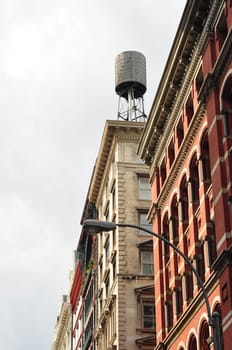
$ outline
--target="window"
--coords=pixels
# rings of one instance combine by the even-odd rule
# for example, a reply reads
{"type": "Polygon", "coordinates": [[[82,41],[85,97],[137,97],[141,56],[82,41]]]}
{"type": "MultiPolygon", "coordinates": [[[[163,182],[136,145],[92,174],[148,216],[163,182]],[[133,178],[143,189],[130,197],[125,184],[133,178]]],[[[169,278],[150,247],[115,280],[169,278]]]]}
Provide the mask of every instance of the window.
{"type": "Polygon", "coordinates": [[[222,107],[221,114],[223,115],[224,129],[224,136],[227,137],[231,137],[232,133],[232,87],[232,75],[230,75],[227,79],[227,80],[224,86],[222,94],[222,107]]]}
{"type": "Polygon", "coordinates": [[[171,140],[171,141],[168,148],[168,153],[169,167],[171,168],[172,165],[174,161],[175,157],[175,153],[173,140],[171,140]]]}
{"type": "Polygon", "coordinates": [[[105,264],[107,265],[109,261],[109,236],[107,236],[107,239],[105,243],[105,264]]]}
{"type": "Polygon", "coordinates": [[[113,182],[111,193],[111,199],[112,209],[112,213],[114,213],[116,209],[116,194],[115,183],[115,179],[113,182]]]}
{"type": "Polygon", "coordinates": [[[138,310],[137,319],[137,323],[139,330],[142,333],[153,333],[155,328],[155,308],[154,289],[154,285],[152,284],[153,285],[149,285],[142,287],[136,288],[135,291],[137,299],[137,312],[138,310]]]}
{"type": "Polygon", "coordinates": [[[107,221],[109,221],[109,200],[106,205],[104,213],[105,219],[107,221]]]}
{"type": "Polygon", "coordinates": [[[209,337],[209,327],[207,322],[205,321],[204,321],[201,327],[200,334],[200,350],[207,350],[209,349],[209,345],[207,341],[209,337]]]}
{"type": "Polygon", "coordinates": [[[143,306],[143,328],[155,328],[155,308],[154,303],[144,303],[143,306]]]}
{"type": "Polygon", "coordinates": [[[183,123],[182,119],[181,119],[178,124],[177,127],[176,131],[177,135],[178,146],[179,148],[184,138],[184,132],[183,123]]]}
{"type": "Polygon", "coordinates": [[[190,199],[192,203],[197,205],[198,207],[199,201],[199,179],[198,164],[197,155],[195,154],[192,159],[191,163],[190,164],[190,174],[191,192],[191,199],[190,199]]]}
{"type": "MultiPolygon", "coordinates": [[[[169,225],[168,214],[167,212],[164,216],[162,224],[163,236],[165,238],[169,241],[170,240],[169,233],[169,225]]],[[[163,254],[165,257],[167,263],[170,253],[170,246],[166,243],[163,240],[163,254]]]]}
{"type": "MultiPolygon", "coordinates": [[[[147,213],[144,212],[140,212],[139,215],[139,226],[143,228],[148,230],[152,230],[152,226],[147,220],[147,213]]],[[[142,230],[140,230],[140,234],[149,234],[147,233],[142,230]]]]}
{"type": "Polygon", "coordinates": [[[172,235],[171,239],[173,240],[173,243],[177,244],[179,241],[179,228],[178,205],[177,196],[175,195],[171,203],[171,209],[170,226],[170,230],[172,235]]]}
{"type": "Polygon", "coordinates": [[[113,265],[113,279],[117,278],[116,277],[116,260],[114,260],[113,265]]]}
{"type": "Polygon", "coordinates": [[[174,300],[173,304],[175,305],[175,312],[178,317],[182,312],[183,308],[183,304],[182,293],[181,289],[175,289],[173,293],[174,293],[173,296],[174,296],[174,300]]]}
{"type": "Polygon", "coordinates": [[[186,110],[185,111],[187,117],[188,125],[189,125],[194,114],[193,104],[193,100],[191,94],[190,94],[185,107],[186,110]]]}
{"type": "Polygon", "coordinates": [[[140,252],[141,268],[141,273],[147,275],[153,275],[154,271],[153,253],[153,251],[151,250],[146,250],[148,251],[143,250],[140,252]]]}
{"type": "Polygon", "coordinates": [[[172,304],[168,301],[166,301],[165,304],[165,316],[166,326],[168,329],[172,326],[173,322],[173,315],[172,304]]]}
{"type": "Polygon", "coordinates": [[[163,185],[166,179],[167,172],[166,169],[166,164],[164,159],[163,161],[160,168],[161,184],[162,185],[163,185]]]}
{"type": "Polygon", "coordinates": [[[188,300],[192,299],[193,295],[193,283],[192,272],[185,272],[184,277],[183,275],[184,281],[184,298],[186,301],[190,301],[188,300]]]}
{"type": "Polygon", "coordinates": [[[149,182],[149,178],[147,177],[145,177],[139,176],[139,199],[144,200],[151,200],[151,190],[149,182]]]}
{"type": "Polygon", "coordinates": [[[108,296],[109,290],[109,274],[105,282],[105,288],[106,296],[108,296]]]}
{"type": "MultiPolygon", "coordinates": [[[[189,223],[189,207],[188,188],[188,184],[187,179],[185,174],[184,177],[182,179],[180,186],[180,196],[179,200],[180,208],[180,213],[179,217],[180,221],[180,225],[182,226],[183,233],[187,228],[189,223]]],[[[183,239],[186,245],[186,236],[184,236],[183,239]]]]}

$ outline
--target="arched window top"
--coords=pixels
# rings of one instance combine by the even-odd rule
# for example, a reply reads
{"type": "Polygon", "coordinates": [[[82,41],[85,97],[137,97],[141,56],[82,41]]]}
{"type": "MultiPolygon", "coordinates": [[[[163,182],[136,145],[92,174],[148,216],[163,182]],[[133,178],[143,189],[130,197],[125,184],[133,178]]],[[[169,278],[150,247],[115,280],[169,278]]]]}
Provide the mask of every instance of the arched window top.
{"type": "Polygon", "coordinates": [[[180,189],[186,188],[187,186],[187,175],[185,172],[184,175],[182,177],[180,184],[180,189]]]}
{"type": "Polygon", "coordinates": [[[174,193],[173,198],[172,196],[171,206],[176,206],[177,204],[177,193],[174,193]]]}
{"type": "Polygon", "coordinates": [[[223,86],[221,94],[221,113],[223,117],[224,133],[224,137],[232,136],[232,73],[230,73],[227,77],[223,86]]]}
{"type": "Polygon", "coordinates": [[[211,175],[210,158],[209,149],[208,134],[207,129],[206,129],[203,134],[200,143],[200,151],[201,155],[200,157],[202,164],[202,169],[201,167],[202,172],[202,176],[201,176],[203,181],[208,183],[208,184],[207,188],[211,182],[211,175]]]}
{"type": "Polygon", "coordinates": [[[190,337],[189,341],[188,350],[197,350],[197,340],[195,336],[195,335],[192,334],[190,337]]]}
{"type": "Polygon", "coordinates": [[[231,106],[232,102],[232,72],[227,78],[225,83],[223,87],[221,98],[222,99],[222,103],[224,102],[228,102],[231,106]]]}
{"type": "Polygon", "coordinates": [[[170,218],[171,224],[170,228],[171,232],[171,239],[177,244],[179,241],[179,226],[178,203],[177,194],[175,193],[172,199],[171,204],[171,216],[170,218]]]}
{"type": "Polygon", "coordinates": [[[199,203],[199,185],[200,187],[199,175],[198,164],[197,153],[194,153],[191,160],[190,165],[190,174],[191,192],[191,196],[190,201],[197,207],[199,203]]]}
{"type": "Polygon", "coordinates": [[[199,337],[200,344],[199,344],[200,346],[200,350],[208,350],[208,344],[207,340],[209,337],[209,328],[208,324],[206,320],[203,320],[202,325],[201,323],[200,334],[200,339],[199,337]]]}
{"type": "Polygon", "coordinates": [[[182,346],[178,347],[178,350],[185,350],[185,348],[181,345],[182,346]]]}
{"type": "Polygon", "coordinates": [[[194,154],[192,156],[190,163],[190,169],[191,169],[197,166],[198,162],[198,159],[197,154],[195,151],[194,154]]]}
{"type": "Polygon", "coordinates": [[[214,307],[213,313],[214,312],[219,312],[217,313],[221,314],[221,305],[218,301],[214,307]]]}
{"type": "Polygon", "coordinates": [[[203,131],[200,142],[201,147],[206,143],[208,143],[208,129],[207,128],[203,131]]]}
{"type": "Polygon", "coordinates": [[[164,223],[168,223],[168,211],[166,211],[163,216],[162,222],[164,223]]]}

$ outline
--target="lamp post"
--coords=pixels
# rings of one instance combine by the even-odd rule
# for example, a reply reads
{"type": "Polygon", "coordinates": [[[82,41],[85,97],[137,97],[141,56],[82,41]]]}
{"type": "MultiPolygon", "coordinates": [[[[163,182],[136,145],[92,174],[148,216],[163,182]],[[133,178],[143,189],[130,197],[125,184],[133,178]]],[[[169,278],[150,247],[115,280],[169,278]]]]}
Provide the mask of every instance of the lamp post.
{"type": "Polygon", "coordinates": [[[221,339],[220,320],[220,313],[216,312],[211,313],[208,295],[203,283],[198,272],[194,266],[189,258],[177,247],[171,242],[164,237],[152,231],[142,227],[133,224],[121,223],[117,223],[105,221],[101,221],[94,219],[88,219],[83,223],[83,227],[91,233],[97,233],[109,231],[113,230],[117,227],[125,227],[138,229],[147,233],[153,236],[169,245],[177,254],[181,256],[188,265],[196,277],[204,298],[207,310],[208,319],[208,323],[212,330],[213,335],[214,349],[217,350],[222,350],[223,348],[221,339]]]}

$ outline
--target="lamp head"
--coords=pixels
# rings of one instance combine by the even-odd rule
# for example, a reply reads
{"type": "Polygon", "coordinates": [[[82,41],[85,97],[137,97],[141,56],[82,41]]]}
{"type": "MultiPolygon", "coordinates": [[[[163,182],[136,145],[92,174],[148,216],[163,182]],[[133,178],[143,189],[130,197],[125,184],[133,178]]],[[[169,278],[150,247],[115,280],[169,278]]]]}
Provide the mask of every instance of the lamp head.
{"type": "Polygon", "coordinates": [[[89,233],[93,234],[103,232],[110,231],[116,228],[117,225],[115,223],[111,222],[101,221],[94,219],[88,219],[84,221],[83,226],[89,233]]]}

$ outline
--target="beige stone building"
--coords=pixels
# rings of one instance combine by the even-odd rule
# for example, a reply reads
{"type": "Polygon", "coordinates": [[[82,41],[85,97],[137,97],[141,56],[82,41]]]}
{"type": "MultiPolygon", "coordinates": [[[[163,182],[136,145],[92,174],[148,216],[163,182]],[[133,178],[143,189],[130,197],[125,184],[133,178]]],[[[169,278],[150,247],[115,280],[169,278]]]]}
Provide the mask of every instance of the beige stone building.
{"type": "MultiPolygon", "coordinates": [[[[153,349],[155,344],[153,268],[153,258],[152,237],[139,230],[127,228],[119,228],[110,232],[101,233],[97,235],[98,259],[94,262],[97,276],[96,301],[97,299],[96,325],[94,333],[96,348],[100,350],[109,349],[122,350],[153,349]]],[[[137,154],[137,146],[145,123],[126,121],[111,121],[106,121],[98,156],[88,192],[89,201],[95,204],[99,220],[113,221],[117,223],[129,223],[148,228],[150,227],[146,219],[147,214],[151,201],[151,194],[147,167],[139,158],[137,154]]]]}
{"type": "Polygon", "coordinates": [[[57,321],[55,327],[54,337],[54,341],[52,346],[52,350],[70,350],[72,345],[71,325],[72,319],[71,305],[70,305],[67,294],[66,296],[65,294],[62,299],[62,303],[60,309],[59,314],[57,317],[57,321]]]}

